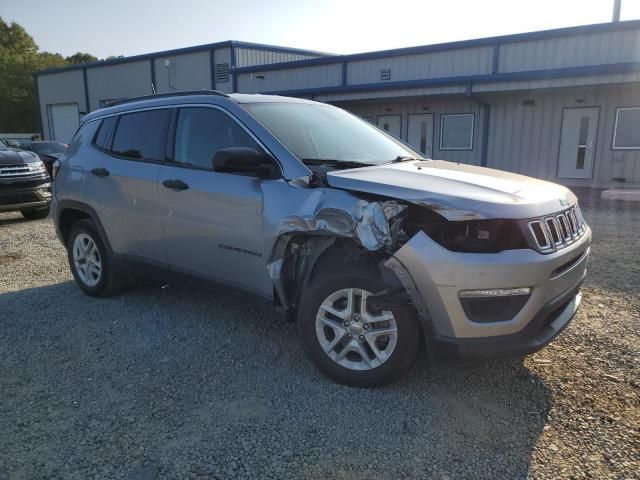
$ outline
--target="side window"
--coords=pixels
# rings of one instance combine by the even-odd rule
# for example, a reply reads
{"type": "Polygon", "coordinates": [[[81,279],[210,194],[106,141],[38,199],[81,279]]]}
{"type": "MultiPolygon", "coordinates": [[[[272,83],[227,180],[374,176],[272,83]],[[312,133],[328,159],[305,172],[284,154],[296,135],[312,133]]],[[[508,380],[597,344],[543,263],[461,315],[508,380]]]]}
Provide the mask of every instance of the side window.
{"type": "Polygon", "coordinates": [[[108,117],[102,120],[94,140],[94,144],[100,148],[105,150],[109,150],[111,146],[111,141],[114,127],[116,123],[117,117],[113,116],[112,117],[108,117]]]}
{"type": "Polygon", "coordinates": [[[111,151],[115,154],[129,158],[161,161],[165,160],[165,140],[172,110],[162,109],[138,112],[121,115],[117,124],[111,151]]]}
{"type": "Polygon", "coordinates": [[[203,107],[180,108],[176,125],[176,132],[174,154],[174,161],[182,164],[195,166],[212,170],[212,160],[215,153],[219,150],[231,147],[246,147],[261,151],[259,145],[252,139],[248,133],[226,114],[216,109],[203,107]]]}

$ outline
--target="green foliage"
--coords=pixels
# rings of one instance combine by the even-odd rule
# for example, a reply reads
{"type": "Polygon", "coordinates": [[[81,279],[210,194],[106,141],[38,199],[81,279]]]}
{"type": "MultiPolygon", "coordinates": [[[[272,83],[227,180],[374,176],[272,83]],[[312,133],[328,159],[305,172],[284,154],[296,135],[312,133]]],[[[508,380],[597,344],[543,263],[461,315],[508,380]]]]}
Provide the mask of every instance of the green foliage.
{"type": "Polygon", "coordinates": [[[69,64],[75,65],[87,63],[94,62],[98,60],[98,58],[88,53],[78,52],[73,55],[65,58],[65,61],[69,64]]]}
{"type": "Polygon", "coordinates": [[[77,64],[98,60],[90,54],[79,52],[66,59],[59,54],[40,51],[33,38],[26,32],[24,28],[15,22],[8,24],[0,17],[0,132],[35,132],[39,130],[38,111],[33,74],[41,70],[63,66],[69,64],[77,64]]]}

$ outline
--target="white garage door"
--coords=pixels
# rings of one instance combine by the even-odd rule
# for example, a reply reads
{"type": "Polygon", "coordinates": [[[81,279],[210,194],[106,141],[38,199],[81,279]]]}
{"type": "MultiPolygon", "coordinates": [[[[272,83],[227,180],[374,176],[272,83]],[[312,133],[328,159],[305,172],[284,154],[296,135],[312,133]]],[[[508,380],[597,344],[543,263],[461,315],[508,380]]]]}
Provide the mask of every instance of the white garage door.
{"type": "Polygon", "coordinates": [[[77,103],[71,103],[69,104],[60,104],[48,105],[48,115],[50,130],[51,140],[67,143],[70,142],[79,124],[79,112],[77,103]]]}

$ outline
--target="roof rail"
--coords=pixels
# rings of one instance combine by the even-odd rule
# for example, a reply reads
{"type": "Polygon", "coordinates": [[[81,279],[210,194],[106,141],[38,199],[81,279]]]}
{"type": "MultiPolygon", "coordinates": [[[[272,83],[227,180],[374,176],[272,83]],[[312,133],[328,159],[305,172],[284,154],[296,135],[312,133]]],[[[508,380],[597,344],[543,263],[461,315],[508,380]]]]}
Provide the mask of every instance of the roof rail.
{"type": "Polygon", "coordinates": [[[124,104],[137,101],[158,99],[159,98],[163,98],[179,96],[204,95],[209,95],[229,97],[227,94],[216,90],[203,89],[201,90],[189,90],[170,92],[134,97],[114,102],[107,106],[110,107],[124,104]]]}

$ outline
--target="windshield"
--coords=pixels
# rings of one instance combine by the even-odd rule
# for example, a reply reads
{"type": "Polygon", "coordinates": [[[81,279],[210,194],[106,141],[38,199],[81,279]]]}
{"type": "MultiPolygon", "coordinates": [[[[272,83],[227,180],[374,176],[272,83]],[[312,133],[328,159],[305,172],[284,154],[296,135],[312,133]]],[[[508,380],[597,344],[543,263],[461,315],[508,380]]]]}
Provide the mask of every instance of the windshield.
{"type": "Polygon", "coordinates": [[[31,147],[34,152],[44,155],[49,154],[61,153],[65,151],[66,147],[65,145],[57,142],[41,142],[39,143],[31,143],[31,147]]]}
{"type": "Polygon", "coordinates": [[[392,161],[400,157],[413,157],[422,158],[419,154],[361,119],[341,109],[329,105],[297,103],[257,103],[242,105],[291,151],[305,163],[314,161],[355,162],[367,164],[379,164],[392,161]]]}

